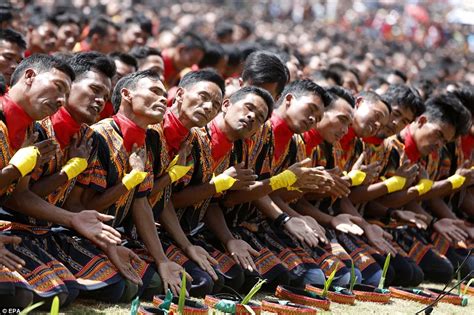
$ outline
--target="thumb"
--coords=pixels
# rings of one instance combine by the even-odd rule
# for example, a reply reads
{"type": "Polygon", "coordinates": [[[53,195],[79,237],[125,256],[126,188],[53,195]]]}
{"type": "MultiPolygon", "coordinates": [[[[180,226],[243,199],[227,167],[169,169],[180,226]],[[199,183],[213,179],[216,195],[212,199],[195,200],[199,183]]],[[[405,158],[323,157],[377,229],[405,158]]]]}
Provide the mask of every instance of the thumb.
{"type": "Polygon", "coordinates": [[[259,256],[259,252],[254,249],[253,249],[250,245],[248,250],[251,255],[255,257],[259,256]]]}
{"type": "Polygon", "coordinates": [[[103,214],[101,213],[97,213],[97,217],[100,221],[104,222],[109,221],[114,219],[114,216],[110,215],[103,214]]]}
{"type": "Polygon", "coordinates": [[[311,158],[307,158],[299,162],[300,164],[300,166],[306,166],[310,167],[311,165],[311,158]]]}
{"type": "Polygon", "coordinates": [[[351,168],[355,170],[360,169],[360,168],[364,161],[366,156],[366,154],[367,153],[363,152],[362,153],[354,164],[353,168],[351,168]]]}

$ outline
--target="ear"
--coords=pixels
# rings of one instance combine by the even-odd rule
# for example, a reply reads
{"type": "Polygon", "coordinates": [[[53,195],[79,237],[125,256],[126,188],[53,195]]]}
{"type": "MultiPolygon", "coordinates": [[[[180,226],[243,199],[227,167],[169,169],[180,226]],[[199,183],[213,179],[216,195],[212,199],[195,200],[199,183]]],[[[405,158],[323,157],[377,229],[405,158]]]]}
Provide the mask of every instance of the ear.
{"type": "Polygon", "coordinates": [[[294,98],[294,96],[290,93],[284,96],[285,98],[284,102],[287,109],[291,104],[291,102],[294,98]]]}
{"type": "Polygon", "coordinates": [[[121,92],[121,97],[126,100],[130,103],[131,103],[132,97],[130,92],[131,91],[126,88],[122,88],[120,92],[121,92]]]}
{"type": "Polygon", "coordinates": [[[36,73],[34,69],[29,68],[25,70],[24,74],[25,84],[29,86],[32,84],[37,74],[36,73]]]}
{"type": "Polygon", "coordinates": [[[178,90],[177,88],[176,93],[174,98],[174,102],[178,102],[179,104],[181,103],[185,92],[183,88],[182,87],[178,87],[178,90]]]}
{"type": "Polygon", "coordinates": [[[239,86],[242,87],[243,87],[244,83],[243,79],[240,77],[239,76],[238,83],[239,81],[239,86]]]}
{"type": "Polygon", "coordinates": [[[363,98],[359,96],[356,98],[355,107],[357,108],[359,107],[363,100],[363,98]]]}
{"type": "Polygon", "coordinates": [[[225,113],[226,113],[230,105],[230,101],[229,99],[225,99],[222,104],[221,109],[222,112],[225,113]]]}
{"type": "Polygon", "coordinates": [[[417,120],[416,121],[416,122],[418,126],[418,127],[422,127],[423,125],[427,123],[427,121],[428,121],[426,116],[424,115],[420,115],[422,116],[419,116],[417,120]]]}

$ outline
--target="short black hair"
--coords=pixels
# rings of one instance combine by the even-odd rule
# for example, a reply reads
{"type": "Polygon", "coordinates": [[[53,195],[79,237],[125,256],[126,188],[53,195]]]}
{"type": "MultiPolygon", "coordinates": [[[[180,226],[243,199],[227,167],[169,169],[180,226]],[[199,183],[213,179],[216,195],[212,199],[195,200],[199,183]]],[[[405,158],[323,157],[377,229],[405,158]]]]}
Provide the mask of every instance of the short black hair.
{"type": "Polygon", "coordinates": [[[265,120],[267,120],[271,115],[273,111],[274,106],[274,102],[273,98],[269,92],[264,89],[254,86],[247,86],[238,90],[231,95],[229,99],[232,103],[237,102],[244,98],[246,95],[250,94],[254,94],[260,97],[264,100],[266,104],[268,109],[268,113],[265,120]]]}
{"type": "Polygon", "coordinates": [[[175,42],[175,46],[179,45],[183,45],[186,49],[198,49],[204,51],[205,51],[205,43],[203,39],[198,35],[192,32],[186,32],[181,36],[177,38],[175,42]]]}
{"type": "Polygon", "coordinates": [[[109,19],[107,17],[103,16],[99,16],[99,17],[93,20],[89,25],[89,31],[87,35],[87,39],[90,40],[94,34],[98,34],[101,38],[107,36],[108,27],[111,26],[118,30],[119,30],[119,27],[109,19]]]}
{"type": "Polygon", "coordinates": [[[380,95],[373,91],[361,91],[358,96],[362,97],[364,100],[370,103],[374,103],[381,102],[386,106],[390,114],[392,110],[392,108],[389,102],[388,102],[382,97],[380,95]]]}
{"type": "Polygon", "coordinates": [[[455,95],[451,93],[445,93],[429,98],[426,102],[426,109],[424,113],[428,118],[440,122],[449,124],[455,128],[455,136],[463,135],[467,133],[471,125],[471,114],[469,111],[455,95]]]}
{"type": "Polygon", "coordinates": [[[71,12],[65,12],[57,16],[56,19],[58,26],[64,25],[67,24],[74,24],[80,27],[82,27],[82,17],[80,11],[77,11],[73,13],[71,12]]]}
{"type": "Polygon", "coordinates": [[[353,108],[355,107],[355,98],[350,91],[342,87],[338,86],[333,86],[329,88],[328,87],[327,92],[330,94],[334,101],[340,98],[344,100],[353,108]]]}
{"type": "Polygon", "coordinates": [[[5,94],[7,86],[6,83],[6,81],[3,75],[0,72],[0,96],[3,96],[5,94]]]}
{"type": "Polygon", "coordinates": [[[330,105],[332,101],[332,97],[325,89],[314,82],[308,79],[302,80],[296,80],[292,82],[286,86],[281,94],[281,96],[275,105],[280,106],[283,102],[286,94],[293,94],[296,98],[310,94],[314,94],[318,95],[321,99],[323,103],[324,107],[326,107],[330,105]]]}
{"type": "Polygon", "coordinates": [[[336,85],[341,86],[343,83],[341,73],[328,69],[321,69],[313,72],[310,77],[314,80],[333,80],[336,85]]]}
{"type": "Polygon", "coordinates": [[[194,71],[189,72],[182,77],[178,85],[178,86],[183,88],[187,88],[199,82],[206,81],[215,83],[219,87],[221,91],[223,96],[225,95],[225,82],[223,78],[213,70],[207,69],[202,70],[194,71]]]}
{"type": "Polygon", "coordinates": [[[131,49],[130,54],[132,56],[137,59],[138,63],[139,62],[148,57],[148,56],[155,55],[162,57],[161,53],[158,49],[147,46],[136,46],[131,49]]]}
{"type": "Polygon", "coordinates": [[[93,52],[81,52],[74,55],[69,61],[69,63],[73,69],[77,78],[89,71],[95,71],[99,72],[103,74],[109,78],[113,78],[116,72],[116,68],[115,64],[112,59],[101,53],[92,51],[93,52]]]}
{"type": "Polygon", "coordinates": [[[11,29],[7,28],[8,29],[0,29],[0,40],[2,40],[15,44],[22,49],[25,50],[27,46],[26,42],[21,34],[11,29]]]}
{"type": "Polygon", "coordinates": [[[474,87],[470,85],[466,85],[451,92],[453,95],[457,97],[466,108],[470,111],[471,115],[474,115],[474,87]]]}
{"type": "Polygon", "coordinates": [[[405,82],[407,82],[407,76],[401,71],[397,69],[390,69],[387,74],[387,77],[391,74],[395,75],[399,77],[405,82]]]}
{"type": "Polygon", "coordinates": [[[160,77],[156,71],[150,70],[144,70],[142,71],[138,71],[127,75],[121,78],[116,84],[112,93],[111,101],[113,105],[114,111],[116,114],[120,107],[122,98],[121,93],[122,88],[133,89],[136,87],[138,81],[144,78],[148,78],[159,81],[160,77]]]}
{"type": "Polygon", "coordinates": [[[11,86],[14,86],[19,80],[21,76],[25,71],[26,69],[30,68],[34,69],[38,73],[47,72],[53,70],[51,69],[56,69],[64,73],[70,77],[71,81],[74,81],[75,77],[74,70],[64,61],[60,59],[53,56],[42,54],[33,54],[33,55],[23,60],[16,68],[11,77],[11,86]]]}
{"type": "Polygon", "coordinates": [[[36,14],[31,16],[27,22],[27,27],[37,28],[46,23],[50,23],[56,26],[57,26],[57,21],[53,16],[43,13],[39,13],[41,14],[36,14]]]}
{"type": "Polygon", "coordinates": [[[243,58],[242,54],[238,45],[232,44],[222,45],[226,56],[228,56],[228,60],[227,63],[228,65],[233,67],[237,66],[242,63],[243,59],[243,58]]]}
{"type": "Polygon", "coordinates": [[[382,95],[383,99],[387,102],[392,106],[399,106],[403,108],[407,108],[414,113],[415,117],[419,116],[425,111],[425,107],[420,95],[417,90],[407,85],[403,84],[397,84],[395,85],[390,85],[387,91],[382,95]]]}
{"type": "Polygon", "coordinates": [[[216,26],[215,31],[217,38],[221,38],[230,35],[232,35],[234,30],[233,29],[233,24],[226,22],[219,22],[216,26]]]}
{"type": "Polygon", "coordinates": [[[0,3],[0,21],[5,21],[3,22],[10,21],[13,19],[13,14],[12,12],[13,8],[9,2],[4,2],[0,3]]]}
{"type": "Polygon", "coordinates": [[[285,66],[281,60],[276,54],[265,51],[257,51],[252,53],[247,57],[242,74],[242,79],[252,85],[256,85],[258,86],[267,83],[277,83],[277,90],[278,94],[281,94],[289,79],[288,72],[285,66]]]}
{"type": "Polygon", "coordinates": [[[202,69],[208,67],[214,67],[220,60],[226,56],[224,50],[220,44],[208,42],[205,46],[205,53],[203,57],[199,63],[199,68],[202,69]]]}
{"type": "Polygon", "coordinates": [[[124,27],[122,28],[126,28],[129,26],[135,24],[139,25],[140,29],[144,32],[150,35],[152,34],[153,25],[152,24],[151,20],[142,14],[137,14],[137,15],[130,17],[126,18],[123,25],[124,27]]]}
{"type": "Polygon", "coordinates": [[[388,81],[382,76],[378,75],[376,75],[371,77],[366,81],[366,82],[364,86],[365,89],[370,90],[374,90],[382,86],[383,85],[389,85],[388,81]]]}
{"type": "Polygon", "coordinates": [[[138,69],[138,62],[136,58],[130,54],[121,52],[113,52],[109,54],[109,58],[110,58],[113,60],[118,60],[126,64],[135,68],[135,70],[138,69]]]}

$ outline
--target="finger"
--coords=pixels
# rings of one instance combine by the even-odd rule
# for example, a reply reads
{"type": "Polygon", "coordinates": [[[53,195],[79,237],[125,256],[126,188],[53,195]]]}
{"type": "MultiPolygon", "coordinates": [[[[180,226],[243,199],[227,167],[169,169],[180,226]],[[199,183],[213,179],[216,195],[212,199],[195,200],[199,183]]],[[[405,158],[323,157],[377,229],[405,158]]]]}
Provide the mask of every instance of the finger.
{"type": "Polygon", "coordinates": [[[5,257],[7,257],[17,265],[21,266],[25,265],[25,261],[16,255],[9,251],[5,254],[5,257]]]}
{"type": "Polygon", "coordinates": [[[143,261],[135,252],[131,251],[129,253],[129,257],[131,261],[135,262],[137,264],[141,264],[143,261]]]}
{"type": "Polygon", "coordinates": [[[100,221],[105,222],[110,221],[114,219],[114,216],[110,215],[108,215],[97,212],[97,217],[100,221]]]}
{"type": "Polygon", "coordinates": [[[309,166],[307,167],[311,166],[311,162],[312,162],[311,158],[307,158],[299,162],[299,165],[302,166],[309,166]]]}
{"type": "Polygon", "coordinates": [[[6,256],[2,256],[4,257],[0,258],[0,265],[4,265],[4,266],[12,271],[15,271],[22,267],[13,261],[8,257],[6,256]]]}
{"type": "Polygon", "coordinates": [[[247,250],[251,255],[255,257],[259,256],[259,252],[254,249],[253,248],[249,246],[247,249],[247,250]]]}
{"type": "Polygon", "coordinates": [[[451,237],[448,232],[439,232],[440,234],[448,240],[448,242],[453,243],[454,243],[454,241],[451,237]]]}
{"type": "Polygon", "coordinates": [[[212,256],[207,253],[206,252],[207,256],[207,259],[210,263],[212,265],[217,265],[218,263],[218,261],[212,257],[212,256]]]}
{"type": "Polygon", "coordinates": [[[92,238],[92,241],[96,244],[101,248],[106,248],[109,244],[108,242],[104,242],[101,238],[100,236],[96,236],[92,238]]]}
{"type": "Polygon", "coordinates": [[[393,236],[389,233],[384,231],[383,233],[383,237],[386,239],[391,240],[393,240],[393,236]]]}
{"type": "Polygon", "coordinates": [[[121,236],[119,232],[112,227],[108,225],[104,224],[102,224],[102,233],[106,234],[108,237],[117,242],[120,242],[121,240],[121,236]]]}
{"type": "Polygon", "coordinates": [[[126,266],[120,270],[123,276],[129,280],[133,283],[138,285],[141,281],[137,279],[137,276],[133,274],[131,270],[130,271],[131,266],[126,266]]]}
{"type": "Polygon", "coordinates": [[[458,233],[456,233],[458,232],[454,230],[450,232],[451,236],[456,244],[458,242],[460,241],[462,241],[465,239],[458,233]]]}
{"type": "Polygon", "coordinates": [[[246,262],[247,267],[245,268],[251,272],[254,272],[252,271],[256,270],[256,266],[255,266],[251,257],[249,256],[248,256],[244,257],[244,258],[246,262]]]}
{"type": "Polygon", "coordinates": [[[6,244],[14,244],[18,245],[23,240],[20,237],[16,236],[6,236],[6,238],[1,239],[2,242],[6,244]]]}

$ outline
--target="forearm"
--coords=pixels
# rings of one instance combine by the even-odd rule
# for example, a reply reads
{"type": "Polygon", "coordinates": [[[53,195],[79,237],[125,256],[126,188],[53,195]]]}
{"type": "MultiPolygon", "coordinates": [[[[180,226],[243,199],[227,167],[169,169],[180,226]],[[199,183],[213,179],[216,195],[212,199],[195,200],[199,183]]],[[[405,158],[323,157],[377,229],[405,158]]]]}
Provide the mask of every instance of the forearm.
{"type": "Polygon", "coordinates": [[[267,195],[267,196],[262,197],[252,202],[263,214],[271,220],[275,220],[278,216],[282,214],[283,212],[273,200],[267,195]]]}
{"type": "Polygon", "coordinates": [[[0,191],[6,189],[10,185],[16,180],[21,177],[21,174],[14,166],[10,165],[6,165],[3,169],[0,170],[0,191]]]}
{"type": "Polygon", "coordinates": [[[467,190],[466,194],[463,199],[460,206],[462,211],[468,215],[470,217],[474,217],[474,188],[470,187],[467,190]]]}
{"type": "Polygon", "coordinates": [[[171,237],[181,249],[185,250],[184,249],[191,245],[192,245],[186,236],[184,232],[181,227],[174,208],[172,203],[167,202],[163,211],[159,219],[160,222],[164,228],[170,235],[171,237]]]}
{"type": "Polygon", "coordinates": [[[235,239],[228,227],[222,210],[219,205],[215,204],[209,205],[209,207],[204,218],[204,221],[206,225],[214,234],[218,238],[221,243],[225,245],[230,240],[235,239]]]}
{"type": "Polygon", "coordinates": [[[232,207],[236,205],[253,201],[265,196],[269,194],[273,191],[270,185],[270,181],[268,178],[267,180],[259,181],[254,184],[248,191],[233,191],[226,193],[226,194],[222,202],[225,207],[232,207]]]}
{"type": "Polygon", "coordinates": [[[386,216],[388,208],[375,201],[370,201],[365,207],[365,212],[364,212],[368,217],[375,218],[382,218],[386,216]]]}
{"type": "Polygon", "coordinates": [[[162,176],[154,180],[153,188],[150,194],[151,199],[153,197],[160,192],[164,190],[167,186],[171,184],[171,180],[168,174],[167,173],[162,176]]]}
{"type": "Polygon", "coordinates": [[[202,183],[204,184],[189,186],[181,191],[177,192],[173,192],[172,199],[173,204],[175,208],[184,208],[198,203],[202,201],[210,198],[216,194],[216,189],[214,184],[210,183],[202,183]]]}
{"type": "Polygon", "coordinates": [[[456,216],[452,211],[441,198],[435,198],[425,201],[426,207],[433,213],[435,217],[440,218],[438,219],[447,218],[456,219],[456,216]]]}
{"type": "Polygon", "coordinates": [[[387,194],[388,193],[387,186],[383,182],[380,182],[369,185],[365,185],[351,188],[351,193],[349,197],[353,204],[360,204],[374,200],[387,194]]]}
{"type": "MultiPolygon", "coordinates": [[[[362,215],[357,210],[349,199],[350,198],[341,198],[340,205],[341,214],[342,213],[350,214],[361,218],[363,219],[362,215]]],[[[364,219],[362,224],[359,225],[363,228],[370,224],[364,219]]]]}
{"type": "Polygon", "coordinates": [[[432,216],[427,212],[425,210],[418,202],[413,201],[409,203],[404,207],[407,210],[426,216],[427,220],[427,222],[430,222],[432,220],[432,216]]]}
{"type": "Polygon", "coordinates": [[[301,215],[296,211],[292,208],[291,208],[287,202],[283,201],[283,199],[279,196],[276,194],[271,194],[270,197],[280,209],[292,217],[300,217],[301,215]]]}
{"type": "Polygon", "coordinates": [[[452,186],[451,182],[446,179],[444,180],[434,182],[432,187],[430,191],[423,195],[418,198],[418,200],[426,200],[434,198],[441,198],[446,196],[454,192],[452,188],[452,186]]]}
{"type": "Polygon", "coordinates": [[[397,208],[402,207],[418,197],[419,196],[418,191],[414,190],[402,190],[387,195],[377,199],[376,201],[387,207],[392,208],[397,208]]]}
{"type": "Polygon", "coordinates": [[[310,216],[316,220],[317,222],[326,227],[331,226],[331,224],[330,223],[333,217],[325,213],[310,203],[304,198],[300,198],[294,207],[301,214],[306,216],[310,216]]]}
{"type": "Polygon", "coordinates": [[[59,187],[66,184],[68,180],[67,174],[62,171],[54,174],[46,177],[41,178],[31,186],[30,190],[36,194],[41,197],[45,197],[52,193],[59,187]]]}
{"type": "Polygon", "coordinates": [[[124,184],[120,182],[120,183],[108,189],[102,193],[96,193],[92,196],[86,200],[83,200],[85,207],[89,209],[94,209],[100,212],[105,209],[106,209],[116,202],[118,199],[128,191],[124,184]]]}

